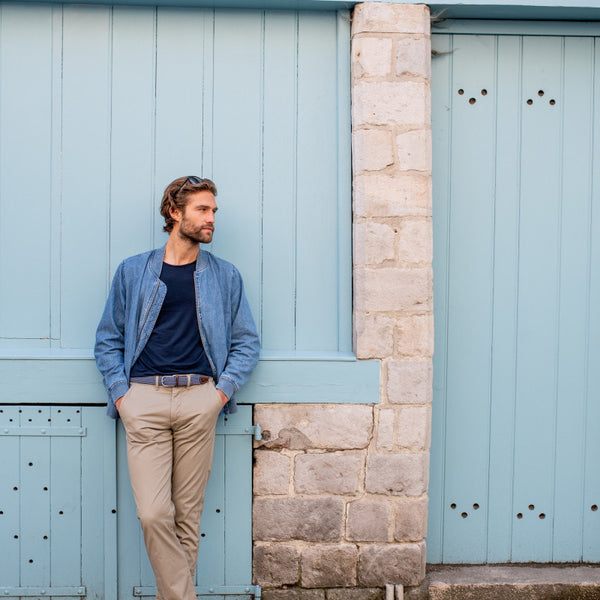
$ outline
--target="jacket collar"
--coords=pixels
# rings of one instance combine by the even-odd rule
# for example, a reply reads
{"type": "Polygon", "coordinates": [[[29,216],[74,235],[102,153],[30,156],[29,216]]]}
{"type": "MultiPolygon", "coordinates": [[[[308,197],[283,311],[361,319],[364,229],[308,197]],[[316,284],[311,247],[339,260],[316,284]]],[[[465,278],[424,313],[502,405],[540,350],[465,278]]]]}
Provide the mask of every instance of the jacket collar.
{"type": "MultiPolygon", "coordinates": [[[[164,257],[166,244],[152,251],[149,260],[149,267],[159,278],[162,268],[162,264],[164,257]]],[[[196,262],[196,271],[201,271],[207,267],[208,259],[208,251],[203,250],[200,246],[196,262]]]]}

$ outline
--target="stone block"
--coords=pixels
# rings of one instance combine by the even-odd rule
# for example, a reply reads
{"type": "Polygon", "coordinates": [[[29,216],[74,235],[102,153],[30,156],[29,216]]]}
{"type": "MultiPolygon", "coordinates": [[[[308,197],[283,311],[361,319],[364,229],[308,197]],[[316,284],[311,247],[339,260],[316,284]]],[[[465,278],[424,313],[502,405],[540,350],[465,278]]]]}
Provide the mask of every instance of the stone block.
{"type": "Polygon", "coordinates": [[[408,263],[416,265],[431,264],[433,257],[433,237],[432,220],[426,216],[421,218],[403,218],[398,228],[397,242],[398,252],[398,260],[402,263],[408,263]]]}
{"type": "Polygon", "coordinates": [[[417,37],[409,37],[400,39],[396,41],[395,64],[395,74],[399,76],[409,75],[422,77],[428,80],[431,78],[431,44],[430,37],[426,36],[421,36],[417,37]]]}
{"type": "Polygon", "coordinates": [[[308,404],[268,405],[255,405],[255,421],[261,424],[263,431],[263,440],[260,445],[270,448],[341,450],[366,448],[371,439],[373,426],[372,407],[363,405],[312,405],[308,404]]]}
{"type": "Polygon", "coordinates": [[[348,503],[347,509],[346,537],[349,541],[366,542],[384,542],[389,541],[390,534],[391,514],[390,503],[388,499],[376,498],[365,498],[348,503]]]}
{"type": "Polygon", "coordinates": [[[398,355],[406,357],[416,357],[429,358],[433,356],[434,333],[433,328],[433,314],[426,315],[414,315],[399,317],[396,322],[395,339],[396,339],[395,350],[398,355]]]}
{"type": "Polygon", "coordinates": [[[355,130],[352,135],[352,147],[353,169],[355,173],[363,171],[375,171],[383,169],[388,166],[393,164],[394,158],[393,137],[392,132],[384,129],[368,129],[366,130],[355,130]]]}
{"type": "Polygon", "coordinates": [[[337,588],[339,589],[329,589],[327,593],[327,600],[384,600],[385,593],[383,588],[365,588],[343,589],[337,588]]]}
{"type": "Polygon", "coordinates": [[[293,589],[271,590],[264,590],[262,597],[263,600],[325,600],[325,591],[316,589],[307,589],[295,588],[293,589]]]}
{"type": "Polygon", "coordinates": [[[386,224],[371,222],[355,223],[353,230],[354,248],[353,259],[355,265],[360,265],[367,264],[376,265],[395,258],[395,250],[394,246],[395,238],[395,233],[394,228],[386,224]]]}
{"type": "Polygon", "coordinates": [[[376,445],[378,450],[386,450],[390,451],[394,449],[395,425],[395,420],[396,410],[392,409],[388,409],[380,408],[378,414],[378,424],[376,436],[376,445]]]}
{"type": "Polygon", "coordinates": [[[370,587],[377,586],[383,586],[387,583],[401,584],[407,586],[418,585],[425,576],[425,547],[423,543],[405,543],[407,544],[367,545],[360,547],[359,566],[359,584],[370,587]]]}
{"type": "Polygon", "coordinates": [[[305,494],[353,494],[358,491],[360,483],[360,477],[364,460],[363,455],[350,453],[329,453],[320,454],[304,454],[296,456],[294,482],[296,493],[305,494]]]}
{"type": "Polygon", "coordinates": [[[352,123],[354,128],[369,126],[392,125],[401,126],[408,129],[427,129],[430,125],[430,92],[429,85],[420,81],[368,81],[360,80],[352,87],[352,123]]]}
{"type": "Polygon", "coordinates": [[[369,314],[356,311],[354,316],[355,334],[355,345],[357,357],[361,359],[374,358],[383,358],[389,356],[393,353],[394,345],[394,319],[385,315],[369,314]]]}
{"type": "Polygon", "coordinates": [[[342,499],[334,498],[259,498],[254,499],[253,510],[253,539],[257,541],[283,541],[300,540],[314,542],[331,542],[340,540],[344,513],[344,503],[342,499]]]}
{"type": "Polygon", "coordinates": [[[357,37],[352,40],[352,61],[351,66],[353,77],[385,77],[391,73],[392,65],[392,40],[389,38],[373,37],[357,37]]]}
{"type": "Polygon", "coordinates": [[[278,452],[257,449],[254,453],[255,463],[254,468],[253,491],[255,495],[264,495],[289,494],[291,471],[291,458],[283,455],[278,452]]]}
{"type": "Polygon", "coordinates": [[[384,268],[374,269],[355,269],[355,278],[354,289],[356,310],[368,312],[375,311],[432,311],[432,301],[433,291],[432,272],[430,268],[384,268]]]}
{"type": "Polygon", "coordinates": [[[401,448],[416,451],[423,450],[427,450],[430,445],[431,419],[431,405],[424,406],[406,406],[398,407],[395,436],[395,445],[401,448]]]}
{"type": "Polygon", "coordinates": [[[368,457],[366,472],[366,491],[370,493],[417,496],[426,492],[428,480],[429,454],[423,453],[374,454],[368,457]]]}
{"type": "Polygon", "coordinates": [[[355,175],[353,179],[353,210],[355,217],[375,218],[380,217],[427,216],[431,216],[431,176],[419,173],[414,173],[392,176],[380,173],[366,173],[355,175]]]}
{"type": "Polygon", "coordinates": [[[398,499],[395,509],[395,522],[394,539],[399,542],[418,541],[425,539],[427,531],[427,497],[420,498],[404,498],[398,499]]]}
{"type": "Polygon", "coordinates": [[[380,2],[366,2],[357,5],[354,10],[352,25],[352,36],[362,33],[400,33],[423,34],[430,35],[429,8],[424,4],[388,4],[380,2]]]}
{"type": "Polygon", "coordinates": [[[395,404],[426,404],[431,403],[433,392],[433,370],[431,360],[405,361],[394,360],[387,362],[386,366],[387,374],[387,393],[388,401],[395,404]]]}
{"type": "Polygon", "coordinates": [[[428,129],[421,129],[402,133],[396,136],[396,148],[397,158],[396,163],[400,170],[405,171],[419,171],[429,173],[432,168],[432,148],[431,131],[428,129]]]}
{"type": "Polygon", "coordinates": [[[310,588],[325,587],[348,587],[356,585],[357,577],[358,548],[353,545],[311,545],[303,549],[301,558],[302,578],[302,586],[310,588]]]}
{"type": "Polygon", "coordinates": [[[253,571],[256,583],[263,587],[275,587],[283,585],[294,585],[298,582],[299,574],[300,557],[297,548],[291,545],[279,544],[272,543],[268,545],[259,545],[254,548],[253,565],[253,571]]]}

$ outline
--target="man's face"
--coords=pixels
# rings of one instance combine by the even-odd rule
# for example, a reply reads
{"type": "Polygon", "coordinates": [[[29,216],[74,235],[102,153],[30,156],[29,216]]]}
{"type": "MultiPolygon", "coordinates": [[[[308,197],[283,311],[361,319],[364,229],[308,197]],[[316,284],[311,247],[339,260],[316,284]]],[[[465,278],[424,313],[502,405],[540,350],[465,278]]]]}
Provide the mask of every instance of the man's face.
{"type": "Polygon", "coordinates": [[[181,237],[196,243],[211,243],[214,231],[215,215],[217,210],[217,206],[214,195],[210,191],[204,190],[203,191],[195,192],[188,195],[188,201],[182,212],[178,211],[173,215],[176,220],[174,231],[181,237]]]}

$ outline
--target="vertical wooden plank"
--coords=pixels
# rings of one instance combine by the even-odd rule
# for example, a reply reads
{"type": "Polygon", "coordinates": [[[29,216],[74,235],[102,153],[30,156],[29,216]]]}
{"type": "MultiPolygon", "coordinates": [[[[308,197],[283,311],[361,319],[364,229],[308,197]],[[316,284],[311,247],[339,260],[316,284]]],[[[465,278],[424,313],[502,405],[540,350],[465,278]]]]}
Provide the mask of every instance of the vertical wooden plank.
{"type": "Polygon", "coordinates": [[[464,561],[467,555],[470,562],[484,562],[486,553],[487,507],[487,486],[489,462],[490,367],[491,361],[494,211],[496,42],[494,36],[454,36],[454,51],[451,208],[450,217],[450,249],[448,315],[448,355],[445,478],[444,562],[464,561]]]}
{"type": "Polygon", "coordinates": [[[155,193],[155,237],[154,244],[158,245],[166,240],[166,236],[162,231],[164,221],[157,210],[164,188],[175,178],[186,175],[211,176],[203,171],[203,102],[210,102],[210,89],[206,88],[202,67],[204,63],[204,45],[203,34],[208,11],[171,8],[157,8],[156,88],[155,193]]]}
{"type": "Polygon", "coordinates": [[[560,204],[560,191],[562,186],[561,147],[562,132],[560,110],[548,103],[549,97],[561,101],[562,40],[557,38],[523,37],[522,154],[521,187],[519,296],[517,346],[517,405],[515,419],[515,490],[513,507],[515,514],[512,558],[516,561],[528,560],[543,562],[551,560],[553,507],[557,365],[560,204]],[[544,90],[544,97],[538,96],[540,90],[544,90]]]}
{"type": "Polygon", "coordinates": [[[154,131],[155,67],[155,9],[147,7],[121,7],[113,8],[111,171],[110,182],[110,275],[123,258],[149,249],[153,246],[153,228],[158,209],[154,195],[154,131]]]}
{"type": "MultiPolygon", "coordinates": [[[[49,482],[51,457],[50,455],[51,439],[38,436],[22,436],[19,460],[21,475],[20,497],[21,501],[21,514],[25,517],[21,521],[21,586],[50,585],[50,546],[47,541],[50,530],[50,498],[46,488],[49,482]]],[[[27,406],[22,408],[21,421],[23,427],[49,426],[50,408],[44,407],[27,406]]],[[[17,460],[15,456],[9,460],[17,460]]]]}
{"type": "MultiPolygon", "coordinates": [[[[600,304],[600,121],[597,117],[600,113],[600,78],[595,76],[593,94],[593,109],[595,117],[593,128],[591,195],[591,219],[590,224],[591,234],[589,254],[590,275],[588,309],[588,335],[586,353],[586,401],[585,424],[585,479],[583,513],[583,561],[600,562],[600,509],[600,472],[597,458],[600,454],[600,440],[597,425],[600,421],[600,371],[597,367],[600,362],[600,313],[597,309],[600,304]]],[[[600,41],[595,37],[594,54],[594,72],[597,73],[600,62],[600,41]]]]}
{"type": "MultiPolygon", "coordinates": [[[[201,532],[199,552],[196,570],[196,585],[223,585],[225,581],[226,558],[225,541],[225,511],[226,507],[225,488],[225,435],[216,435],[211,475],[207,486],[200,530],[201,532]]],[[[223,423],[224,415],[219,416],[219,422],[223,423]]]]}
{"type": "MultiPolygon", "coordinates": [[[[555,490],[552,560],[557,562],[581,560],[583,527],[584,442],[586,381],[586,344],[588,332],[589,256],[591,211],[590,198],[592,131],[589,126],[593,119],[593,38],[573,37],[564,40],[564,77],[561,99],[555,106],[561,112],[563,129],[561,211],[561,245],[557,393],[555,490]]],[[[551,97],[545,94],[542,98],[551,101],[551,97]]]]}
{"type": "Polygon", "coordinates": [[[338,313],[338,267],[339,261],[337,200],[338,196],[337,179],[338,154],[337,115],[337,78],[336,14],[299,13],[298,45],[298,95],[297,220],[297,244],[296,349],[305,351],[338,349],[338,321],[332,317],[338,313]]]}
{"type": "Polygon", "coordinates": [[[13,282],[4,287],[0,303],[0,337],[17,338],[39,338],[38,345],[46,345],[50,334],[48,321],[50,276],[49,250],[50,246],[50,205],[48,201],[51,188],[50,152],[51,148],[52,32],[52,6],[23,5],[17,4],[3,4],[0,8],[0,129],[0,154],[2,158],[0,169],[0,280],[13,282]],[[28,221],[19,225],[19,207],[27,207],[28,221]]]}
{"type": "Polygon", "coordinates": [[[91,346],[98,319],[104,305],[108,260],[107,236],[109,199],[110,149],[110,91],[111,87],[110,64],[111,10],[106,7],[84,6],[64,6],[63,58],[63,172],[62,223],[61,339],[63,347],[87,348],[91,346]]]}
{"type": "MultiPolygon", "coordinates": [[[[225,520],[224,524],[226,559],[225,584],[230,585],[247,585],[252,579],[252,435],[224,435],[226,444],[225,461],[225,520]]],[[[252,406],[239,406],[240,410],[236,414],[228,416],[228,425],[240,427],[252,427],[252,406]]]]}
{"type": "Polygon", "coordinates": [[[219,191],[219,210],[213,247],[215,253],[233,262],[243,274],[247,295],[253,314],[258,321],[260,314],[261,294],[260,290],[261,268],[262,166],[263,139],[262,135],[263,115],[262,81],[263,77],[263,11],[232,11],[216,10],[215,15],[213,113],[213,155],[214,175],[219,191]]]}
{"type": "Polygon", "coordinates": [[[95,412],[96,418],[100,418],[102,423],[103,443],[103,471],[104,475],[102,488],[103,494],[103,509],[104,513],[103,524],[104,543],[103,548],[105,554],[103,576],[104,598],[118,597],[118,497],[117,448],[117,423],[105,417],[103,407],[95,412]]]}
{"type": "Polygon", "coordinates": [[[350,65],[351,48],[350,43],[350,29],[351,19],[348,11],[339,11],[336,16],[337,28],[337,102],[338,128],[337,165],[337,198],[338,274],[338,350],[342,352],[352,352],[352,238],[351,234],[352,212],[351,136],[350,65]]]}
{"type": "MultiPolygon", "coordinates": [[[[102,407],[75,407],[75,417],[79,417],[81,426],[85,427],[86,435],[81,440],[81,501],[82,510],[81,519],[81,581],[85,585],[88,597],[106,597],[104,587],[106,572],[105,565],[115,561],[116,548],[107,544],[104,527],[107,516],[105,512],[104,487],[110,487],[115,480],[116,472],[114,462],[111,469],[105,469],[105,426],[107,419],[102,407]]],[[[116,573],[113,573],[113,580],[108,582],[110,587],[116,584],[116,573]]],[[[53,448],[55,454],[60,449],[56,444],[53,448]]],[[[73,440],[68,446],[74,447],[73,440]]],[[[55,458],[60,461],[60,455],[55,458]]],[[[75,424],[73,418],[70,423],[75,424]]]]}
{"type": "MultiPolygon", "coordinates": [[[[72,586],[81,584],[81,521],[82,517],[81,494],[81,437],[52,437],[50,456],[50,519],[51,531],[50,538],[51,582],[53,586],[72,586]]],[[[81,415],[80,408],[76,406],[60,406],[49,408],[52,427],[81,426],[81,415]]],[[[55,600],[64,600],[61,596],[55,600]]]]}
{"type": "Polygon", "coordinates": [[[289,350],[295,347],[296,236],[297,165],[296,161],[297,143],[297,12],[270,12],[265,15],[264,79],[264,174],[262,278],[261,337],[262,348],[266,350],[289,350]]]}
{"type": "Polygon", "coordinates": [[[493,335],[491,386],[489,501],[487,562],[507,562],[511,559],[512,506],[516,356],[517,299],[518,289],[518,249],[520,177],[521,49],[521,38],[517,36],[498,36],[498,74],[496,127],[497,131],[495,191],[496,199],[495,205],[493,335]]]}
{"type": "MultiPolygon", "coordinates": [[[[0,438],[0,453],[3,458],[0,462],[0,538],[3,542],[2,560],[0,560],[0,581],[7,586],[20,586],[21,517],[20,496],[21,481],[20,474],[21,453],[19,436],[8,436],[0,438]]],[[[20,425],[20,419],[19,406],[0,406],[0,426],[13,427],[20,425]]]]}
{"type": "Polygon", "coordinates": [[[432,47],[438,54],[432,58],[432,89],[433,181],[433,253],[434,287],[435,351],[433,361],[434,383],[434,394],[432,412],[432,427],[427,548],[427,561],[434,564],[442,562],[444,507],[444,479],[445,431],[447,388],[446,374],[447,362],[447,333],[449,226],[451,162],[450,146],[452,127],[451,121],[453,94],[452,69],[452,36],[435,34],[432,38],[432,47]]]}

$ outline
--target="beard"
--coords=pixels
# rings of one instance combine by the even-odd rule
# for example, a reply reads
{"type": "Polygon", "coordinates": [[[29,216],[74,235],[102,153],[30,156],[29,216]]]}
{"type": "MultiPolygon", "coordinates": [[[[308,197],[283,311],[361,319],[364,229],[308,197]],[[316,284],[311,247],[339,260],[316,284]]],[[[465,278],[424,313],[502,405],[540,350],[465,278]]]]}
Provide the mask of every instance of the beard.
{"type": "Polygon", "coordinates": [[[184,217],[180,224],[179,233],[180,237],[195,243],[211,243],[213,236],[214,226],[206,225],[199,227],[193,225],[187,220],[184,217]]]}

